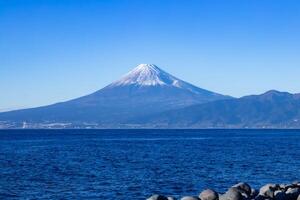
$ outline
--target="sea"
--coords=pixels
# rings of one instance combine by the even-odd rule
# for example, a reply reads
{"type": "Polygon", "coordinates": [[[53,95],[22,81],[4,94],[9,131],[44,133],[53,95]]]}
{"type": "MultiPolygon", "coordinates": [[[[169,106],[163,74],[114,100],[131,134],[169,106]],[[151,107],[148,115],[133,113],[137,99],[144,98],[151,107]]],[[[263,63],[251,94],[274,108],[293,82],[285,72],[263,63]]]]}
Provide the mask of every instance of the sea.
{"type": "Polygon", "coordinates": [[[239,182],[246,182],[254,188],[258,188],[267,183],[289,183],[300,179],[300,130],[216,130],[0,130],[0,199],[64,199],[143,200],[155,193],[177,197],[189,195],[197,195],[204,189],[211,188],[221,193],[226,191],[229,187],[239,182]]]}

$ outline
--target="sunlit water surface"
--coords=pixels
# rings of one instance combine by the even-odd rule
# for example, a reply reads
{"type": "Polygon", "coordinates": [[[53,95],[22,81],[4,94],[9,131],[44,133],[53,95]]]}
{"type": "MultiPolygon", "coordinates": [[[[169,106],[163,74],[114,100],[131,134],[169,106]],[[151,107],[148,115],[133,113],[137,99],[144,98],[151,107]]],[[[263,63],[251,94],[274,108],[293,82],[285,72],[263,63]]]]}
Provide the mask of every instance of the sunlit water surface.
{"type": "Polygon", "coordinates": [[[244,181],[257,188],[265,183],[286,183],[300,179],[300,131],[294,130],[12,130],[8,131],[0,131],[0,199],[124,199],[144,199],[153,193],[177,196],[190,195],[197,195],[202,189],[212,188],[223,193],[228,187],[240,181],[244,181]]]}

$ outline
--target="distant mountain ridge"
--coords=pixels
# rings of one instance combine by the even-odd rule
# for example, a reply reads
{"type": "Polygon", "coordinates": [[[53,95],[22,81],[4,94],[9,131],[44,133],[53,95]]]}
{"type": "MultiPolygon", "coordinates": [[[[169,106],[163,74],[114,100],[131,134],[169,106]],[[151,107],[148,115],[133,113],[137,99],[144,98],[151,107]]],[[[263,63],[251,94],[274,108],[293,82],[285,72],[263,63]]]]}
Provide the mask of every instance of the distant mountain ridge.
{"type": "Polygon", "coordinates": [[[0,113],[0,121],[7,123],[11,122],[19,124],[25,122],[31,124],[69,124],[76,124],[76,126],[86,126],[82,124],[96,124],[96,127],[115,127],[126,126],[139,118],[150,115],[170,110],[183,108],[187,106],[204,103],[217,100],[233,98],[202,89],[179,79],[162,70],[155,65],[151,64],[140,64],[135,68],[120,79],[100,90],[92,94],[69,101],[55,104],[38,108],[26,109],[2,113],[0,113]]]}
{"type": "Polygon", "coordinates": [[[145,122],[171,128],[181,128],[185,127],[194,128],[300,128],[300,94],[293,94],[272,90],[260,95],[253,95],[235,99],[220,100],[199,105],[194,105],[179,109],[162,113],[158,117],[157,115],[149,117],[145,120],[145,122]]]}

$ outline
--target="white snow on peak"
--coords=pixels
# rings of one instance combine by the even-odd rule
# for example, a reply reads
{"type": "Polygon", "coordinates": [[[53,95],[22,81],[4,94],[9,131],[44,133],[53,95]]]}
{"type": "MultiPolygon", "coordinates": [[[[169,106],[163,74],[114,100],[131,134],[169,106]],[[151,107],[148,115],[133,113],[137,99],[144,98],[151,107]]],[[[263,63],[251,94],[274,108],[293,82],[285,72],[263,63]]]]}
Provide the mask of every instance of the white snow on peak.
{"type": "Polygon", "coordinates": [[[119,80],[111,84],[110,86],[116,86],[133,85],[146,86],[167,85],[171,85],[177,87],[181,87],[181,83],[182,81],[178,79],[157,67],[156,65],[152,64],[141,64],[134,68],[133,70],[126,74],[119,80]]]}
{"type": "Polygon", "coordinates": [[[114,82],[108,86],[108,88],[112,88],[120,86],[136,86],[140,87],[159,86],[165,86],[174,87],[182,89],[187,90],[194,93],[203,93],[205,90],[199,88],[193,85],[179,79],[164,71],[155,65],[153,64],[141,64],[134,68],[133,70],[126,74],[120,79],[114,82]]]}
{"type": "Polygon", "coordinates": [[[204,93],[211,94],[211,92],[206,90],[204,90],[186,82],[179,79],[164,71],[155,65],[153,64],[141,64],[134,68],[133,70],[126,74],[120,79],[107,86],[107,88],[111,89],[115,87],[130,86],[144,87],[157,86],[165,86],[178,88],[189,91],[196,94],[202,94],[204,93]]]}

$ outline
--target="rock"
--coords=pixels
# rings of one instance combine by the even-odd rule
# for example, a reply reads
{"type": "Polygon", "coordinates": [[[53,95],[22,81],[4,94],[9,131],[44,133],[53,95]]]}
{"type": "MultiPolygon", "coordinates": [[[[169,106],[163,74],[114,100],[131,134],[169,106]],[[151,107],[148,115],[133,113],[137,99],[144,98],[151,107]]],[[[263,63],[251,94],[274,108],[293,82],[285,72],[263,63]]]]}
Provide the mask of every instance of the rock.
{"type": "Polygon", "coordinates": [[[300,194],[300,189],[298,188],[289,188],[285,193],[287,197],[288,200],[297,200],[297,199],[300,194]]]}
{"type": "Polygon", "coordinates": [[[281,191],[286,190],[287,185],[285,184],[280,184],[279,186],[280,190],[283,190],[281,191]]]}
{"type": "Polygon", "coordinates": [[[298,188],[289,188],[286,192],[286,194],[289,194],[300,193],[300,189],[298,188]]]}
{"type": "Polygon", "coordinates": [[[199,196],[200,199],[203,200],[219,200],[219,196],[217,192],[213,190],[209,189],[202,191],[199,196]]]}
{"type": "Polygon", "coordinates": [[[259,191],[255,189],[252,188],[251,191],[250,197],[254,198],[255,197],[259,194],[259,191]]]}
{"type": "Polygon", "coordinates": [[[296,186],[292,184],[286,184],[285,187],[285,191],[286,191],[290,188],[295,188],[296,186]]]}
{"type": "MultiPolygon", "coordinates": [[[[186,196],[181,198],[180,200],[300,200],[300,183],[297,181],[295,181],[291,184],[267,184],[261,187],[259,191],[251,188],[249,184],[242,182],[237,184],[233,186],[224,194],[219,194],[215,191],[211,189],[207,189],[201,192],[198,197],[194,196],[186,196]]],[[[154,194],[146,200],[177,200],[173,197],[168,197],[161,195],[154,194]]]]}
{"type": "Polygon", "coordinates": [[[226,200],[226,198],[225,194],[219,194],[219,200],[226,200]]]}
{"type": "Polygon", "coordinates": [[[266,200],[267,198],[263,196],[259,195],[255,197],[255,200],[266,200]]]}
{"type": "Polygon", "coordinates": [[[279,187],[282,189],[286,187],[286,184],[279,184],[279,187]]]}
{"type": "Polygon", "coordinates": [[[266,185],[261,188],[260,187],[259,196],[261,196],[269,198],[274,198],[274,192],[278,187],[279,189],[279,185],[272,184],[268,184],[266,185]]]}
{"type": "Polygon", "coordinates": [[[146,200],[168,200],[168,198],[164,196],[155,194],[153,195],[146,200]]]}
{"type": "Polygon", "coordinates": [[[292,184],[293,185],[298,186],[299,185],[299,181],[295,180],[297,181],[293,181],[292,184]]]}
{"type": "Polygon", "coordinates": [[[241,193],[245,193],[247,196],[248,198],[251,194],[251,188],[249,184],[242,182],[240,183],[239,183],[231,187],[237,188],[241,193]]]}
{"type": "Polygon", "coordinates": [[[236,188],[230,188],[226,193],[220,196],[220,200],[242,200],[244,199],[243,196],[240,191],[236,188]]]}
{"type": "Polygon", "coordinates": [[[281,191],[282,190],[278,190],[274,192],[274,199],[277,200],[286,200],[287,196],[286,196],[285,192],[281,191]]]}
{"type": "Polygon", "coordinates": [[[197,197],[187,196],[182,198],[180,199],[182,200],[201,200],[197,197]]]}

